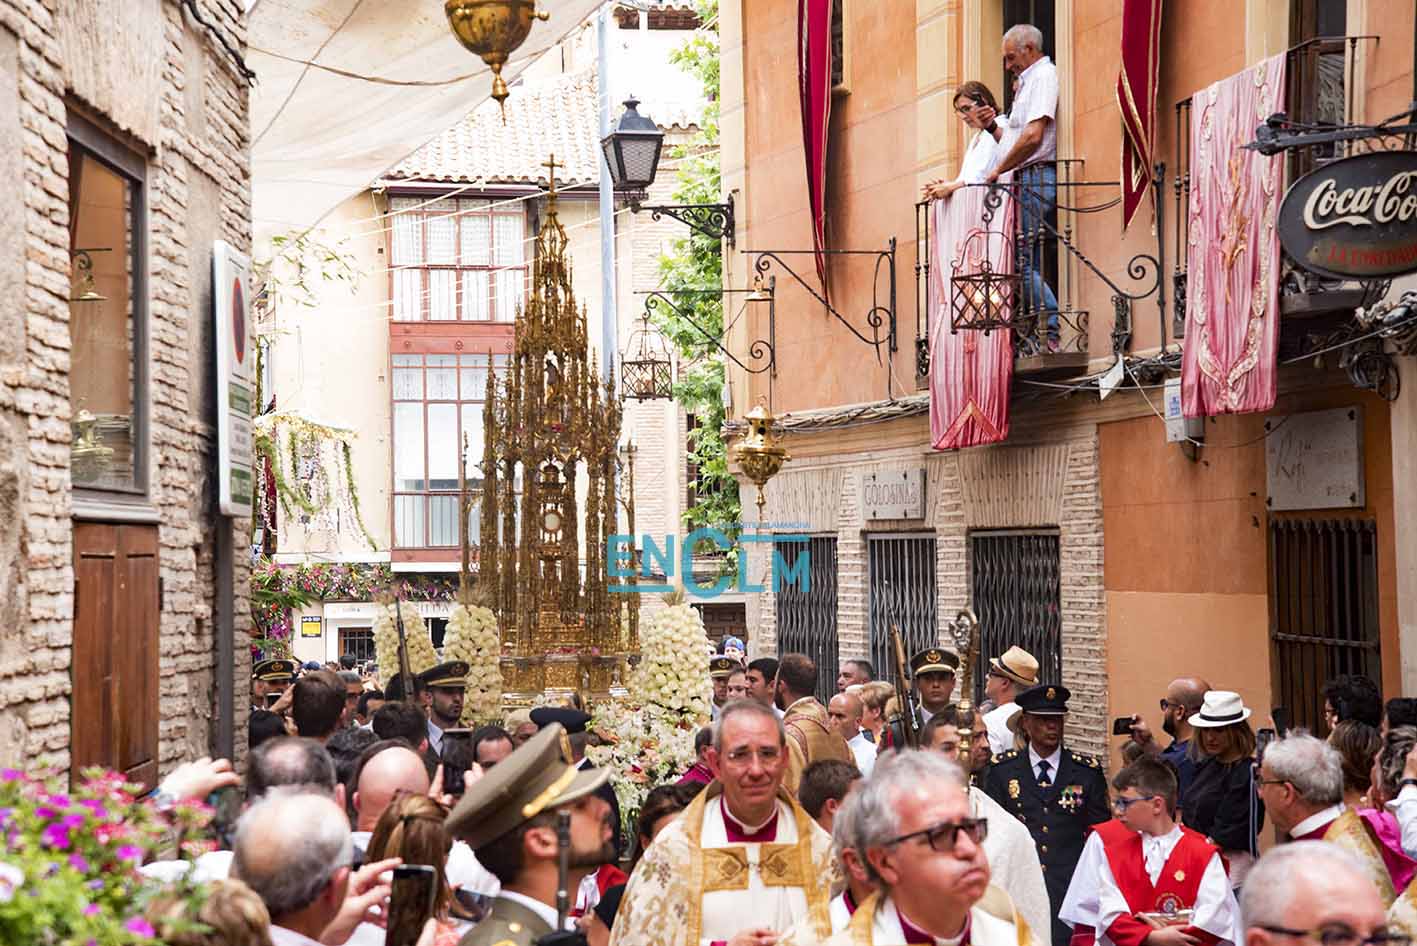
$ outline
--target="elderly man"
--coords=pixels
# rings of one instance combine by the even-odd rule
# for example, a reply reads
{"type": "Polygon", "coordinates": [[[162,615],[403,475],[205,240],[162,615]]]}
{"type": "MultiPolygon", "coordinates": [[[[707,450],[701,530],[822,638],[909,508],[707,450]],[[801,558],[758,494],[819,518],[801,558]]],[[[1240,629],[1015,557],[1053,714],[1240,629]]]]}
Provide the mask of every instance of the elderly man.
{"type": "Polygon", "coordinates": [[[700,793],[682,815],[659,833],[630,878],[612,934],[611,946],[697,946],[717,942],[737,946],[772,946],[782,933],[807,916],[814,936],[823,939],[830,933],[827,905],[837,873],[830,838],[783,787],[788,757],[788,740],[783,726],[767,706],[750,700],[727,704],[715,726],[712,757],[719,778],[700,793]]]}
{"type": "Polygon", "coordinates": [[[1333,845],[1314,841],[1302,841],[1274,848],[1258,860],[1246,879],[1240,902],[1246,946],[1317,946],[1335,943],[1352,944],[1384,942],[1381,938],[1389,924],[1382,900],[1367,876],[1368,872],[1348,852],[1333,845]]]}
{"type": "Polygon", "coordinates": [[[615,858],[605,801],[596,795],[596,789],[607,782],[608,770],[578,768],[571,756],[563,727],[554,722],[542,728],[481,779],[471,784],[446,821],[447,832],[473,848],[502,886],[487,917],[462,939],[461,946],[530,946],[538,938],[556,930],[559,851],[557,823],[560,810],[570,813],[570,837],[568,890],[574,892],[584,878],[615,858]]]}
{"type": "Polygon", "coordinates": [[[1402,866],[1397,857],[1406,858],[1400,851],[1390,851],[1370,824],[1356,811],[1344,806],[1342,761],[1338,752],[1328,744],[1306,733],[1297,732],[1266,747],[1256,781],[1257,792],[1279,833],[1295,841],[1322,840],[1343,846],[1363,864],[1386,907],[1391,906],[1400,891],[1393,880],[1402,866]]]}
{"type": "Polygon", "coordinates": [[[351,870],[352,849],[348,823],[343,811],[326,796],[281,792],[255,803],[240,819],[236,835],[232,875],[247,884],[263,900],[270,915],[273,946],[313,946],[320,943],[344,943],[372,906],[386,903],[391,889],[378,876],[399,863],[396,859],[378,862],[356,873],[351,870]]]}
{"type": "Polygon", "coordinates": [[[1030,654],[1018,646],[1011,646],[1001,657],[991,658],[985,682],[985,696],[996,707],[983,716],[990,748],[994,755],[1014,748],[1014,734],[1007,725],[1017,708],[1015,698],[1019,692],[1038,685],[1039,662],[1030,654]]]}
{"type": "Polygon", "coordinates": [[[874,680],[874,669],[871,663],[863,658],[854,658],[843,661],[836,680],[838,693],[845,693],[852,685],[863,685],[874,680]]]}
{"type": "Polygon", "coordinates": [[[853,755],[856,767],[863,776],[869,776],[876,757],[876,746],[863,733],[860,726],[863,713],[863,704],[857,692],[845,691],[832,696],[827,708],[830,725],[846,742],[853,755]]]}
{"type": "Polygon", "coordinates": [[[779,662],[776,691],[776,705],[784,711],[782,720],[788,736],[789,765],[784,784],[790,792],[797,793],[802,771],[811,763],[825,759],[853,761],[854,755],[842,735],[833,730],[826,708],[814,697],[817,675],[816,664],[806,654],[788,654],[779,662]]]}
{"type": "Polygon", "coordinates": [[[996,758],[986,781],[986,792],[1000,805],[1026,825],[1033,838],[1044,873],[1052,914],[1052,941],[1057,946],[1068,943],[1072,930],[1057,918],[1091,826],[1111,819],[1107,781],[1097,760],[1062,746],[1070,693],[1065,687],[1044,685],[1024,691],[1016,697],[1020,710],[1016,724],[1028,741],[1025,749],[1009,751],[996,758]]]}
{"type": "Polygon", "coordinates": [[[855,835],[851,847],[862,855],[866,871],[878,889],[856,908],[847,927],[826,940],[827,946],[893,946],[910,943],[968,942],[974,946],[1023,946],[1032,940],[1005,892],[990,885],[991,867],[982,845],[988,831],[988,822],[974,815],[962,769],[936,752],[901,750],[879,760],[873,775],[858,788],[849,820],[855,835]]]}
{"type": "MultiPolygon", "coordinates": [[[[1014,172],[1014,182],[1020,186],[1019,207],[1023,234],[1041,233],[1043,224],[1056,208],[1056,125],[1059,85],[1056,66],[1042,51],[1043,35],[1034,25],[1018,24],[1004,34],[1002,50],[1005,67],[1018,78],[1005,139],[1012,138],[1012,146],[986,179],[991,185],[1007,172],[1014,172]]],[[[1025,303],[1028,310],[1046,319],[1049,350],[1056,351],[1059,343],[1057,301],[1042,272],[1044,240],[1035,240],[1021,256],[1025,303]]],[[[993,122],[995,113],[985,107],[980,116],[986,128],[993,122]]]]}

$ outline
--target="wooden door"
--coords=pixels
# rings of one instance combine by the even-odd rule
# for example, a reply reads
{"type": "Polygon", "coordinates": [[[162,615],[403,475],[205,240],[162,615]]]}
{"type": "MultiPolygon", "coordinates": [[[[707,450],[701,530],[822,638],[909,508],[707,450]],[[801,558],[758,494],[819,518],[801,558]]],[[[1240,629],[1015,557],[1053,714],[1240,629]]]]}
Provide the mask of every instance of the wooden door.
{"type": "Polygon", "coordinates": [[[75,775],[86,766],[100,765],[121,771],[131,780],[151,787],[158,774],[159,696],[158,661],[160,611],[157,527],[79,522],[74,529],[75,604],[71,710],[71,770],[75,775]]]}

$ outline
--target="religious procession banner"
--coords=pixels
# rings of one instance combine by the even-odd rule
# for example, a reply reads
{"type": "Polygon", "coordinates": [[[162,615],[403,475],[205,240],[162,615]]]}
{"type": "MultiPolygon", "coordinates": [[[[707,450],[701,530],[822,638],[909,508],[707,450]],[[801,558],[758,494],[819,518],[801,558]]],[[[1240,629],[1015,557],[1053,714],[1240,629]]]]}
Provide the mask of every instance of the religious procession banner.
{"type": "Polygon", "coordinates": [[[1155,154],[1156,116],[1155,103],[1159,71],[1162,0],[1124,0],[1122,21],[1121,62],[1117,85],[1117,96],[1123,124],[1121,178],[1124,229],[1130,225],[1151,189],[1152,169],[1155,154]]]}
{"type": "Polygon", "coordinates": [[[1182,369],[1182,406],[1185,417],[1264,411],[1273,406],[1277,392],[1277,348],[1279,324],[1280,245],[1276,223],[1283,187],[1283,162],[1279,156],[1268,157],[1240,147],[1253,139],[1255,128],[1285,104],[1285,54],[1278,54],[1194,95],[1191,133],[1191,188],[1189,208],[1188,283],[1185,342],[1182,369]]]}

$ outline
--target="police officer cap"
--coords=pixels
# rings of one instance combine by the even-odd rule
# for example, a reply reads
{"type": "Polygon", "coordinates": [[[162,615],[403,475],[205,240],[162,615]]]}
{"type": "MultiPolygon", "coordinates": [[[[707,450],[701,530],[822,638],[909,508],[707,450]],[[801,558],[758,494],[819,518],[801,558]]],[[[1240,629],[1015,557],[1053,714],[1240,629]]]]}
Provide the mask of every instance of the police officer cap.
{"type": "Polygon", "coordinates": [[[295,674],[295,663],[291,660],[279,658],[272,658],[257,662],[253,667],[252,675],[254,679],[266,682],[291,682],[295,674]]]}
{"type": "Polygon", "coordinates": [[[737,659],[727,656],[717,656],[710,659],[709,665],[711,678],[717,679],[730,677],[733,672],[742,670],[743,666],[737,659]]]}
{"type": "Polygon", "coordinates": [[[542,813],[570,803],[594,792],[608,781],[609,771],[603,768],[578,769],[572,759],[571,748],[564,728],[553,720],[479,779],[471,784],[445,821],[445,827],[452,836],[463,840],[476,851],[542,813]]]}
{"type": "Polygon", "coordinates": [[[553,724],[558,724],[568,733],[584,732],[591,718],[589,714],[570,707],[559,707],[547,706],[532,709],[529,720],[543,730],[553,724]]]}
{"type": "Polygon", "coordinates": [[[1039,685],[1024,691],[1015,697],[1015,701],[1022,711],[1035,715],[1065,715],[1068,711],[1067,702],[1071,695],[1069,690],[1061,685],[1039,685]]]}
{"type": "Polygon", "coordinates": [[[469,665],[466,661],[454,660],[441,663],[417,675],[417,683],[423,687],[440,687],[463,688],[466,684],[466,677],[469,671],[469,665]]]}
{"type": "Polygon", "coordinates": [[[939,648],[928,648],[915,654],[911,661],[911,671],[914,676],[923,673],[939,672],[954,674],[959,667],[959,657],[952,652],[939,648]]]}

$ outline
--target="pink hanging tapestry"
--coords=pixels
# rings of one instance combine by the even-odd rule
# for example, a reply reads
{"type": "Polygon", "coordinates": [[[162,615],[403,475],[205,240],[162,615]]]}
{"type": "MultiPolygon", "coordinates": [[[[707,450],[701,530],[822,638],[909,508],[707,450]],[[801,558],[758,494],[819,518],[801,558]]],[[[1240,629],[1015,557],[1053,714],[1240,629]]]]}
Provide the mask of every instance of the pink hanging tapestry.
{"type": "Polygon", "coordinates": [[[1278,293],[1281,251],[1275,224],[1283,188],[1283,159],[1240,148],[1253,139],[1255,128],[1285,104],[1285,56],[1281,53],[1194,95],[1191,134],[1187,313],[1182,373],[1183,413],[1188,417],[1263,411],[1273,406],[1277,389],[1278,293]]]}
{"type": "Polygon", "coordinates": [[[1001,442],[1009,431],[1009,400],[1013,362],[1012,329],[1005,327],[986,332],[974,328],[951,332],[955,273],[976,273],[986,261],[995,273],[1010,274],[1014,272],[1014,255],[1007,235],[1013,232],[1013,202],[1006,197],[989,224],[983,222],[985,187],[969,186],[960,188],[949,199],[935,201],[931,208],[932,239],[929,278],[930,374],[930,416],[932,444],[939,451],[1001,442]]]}

